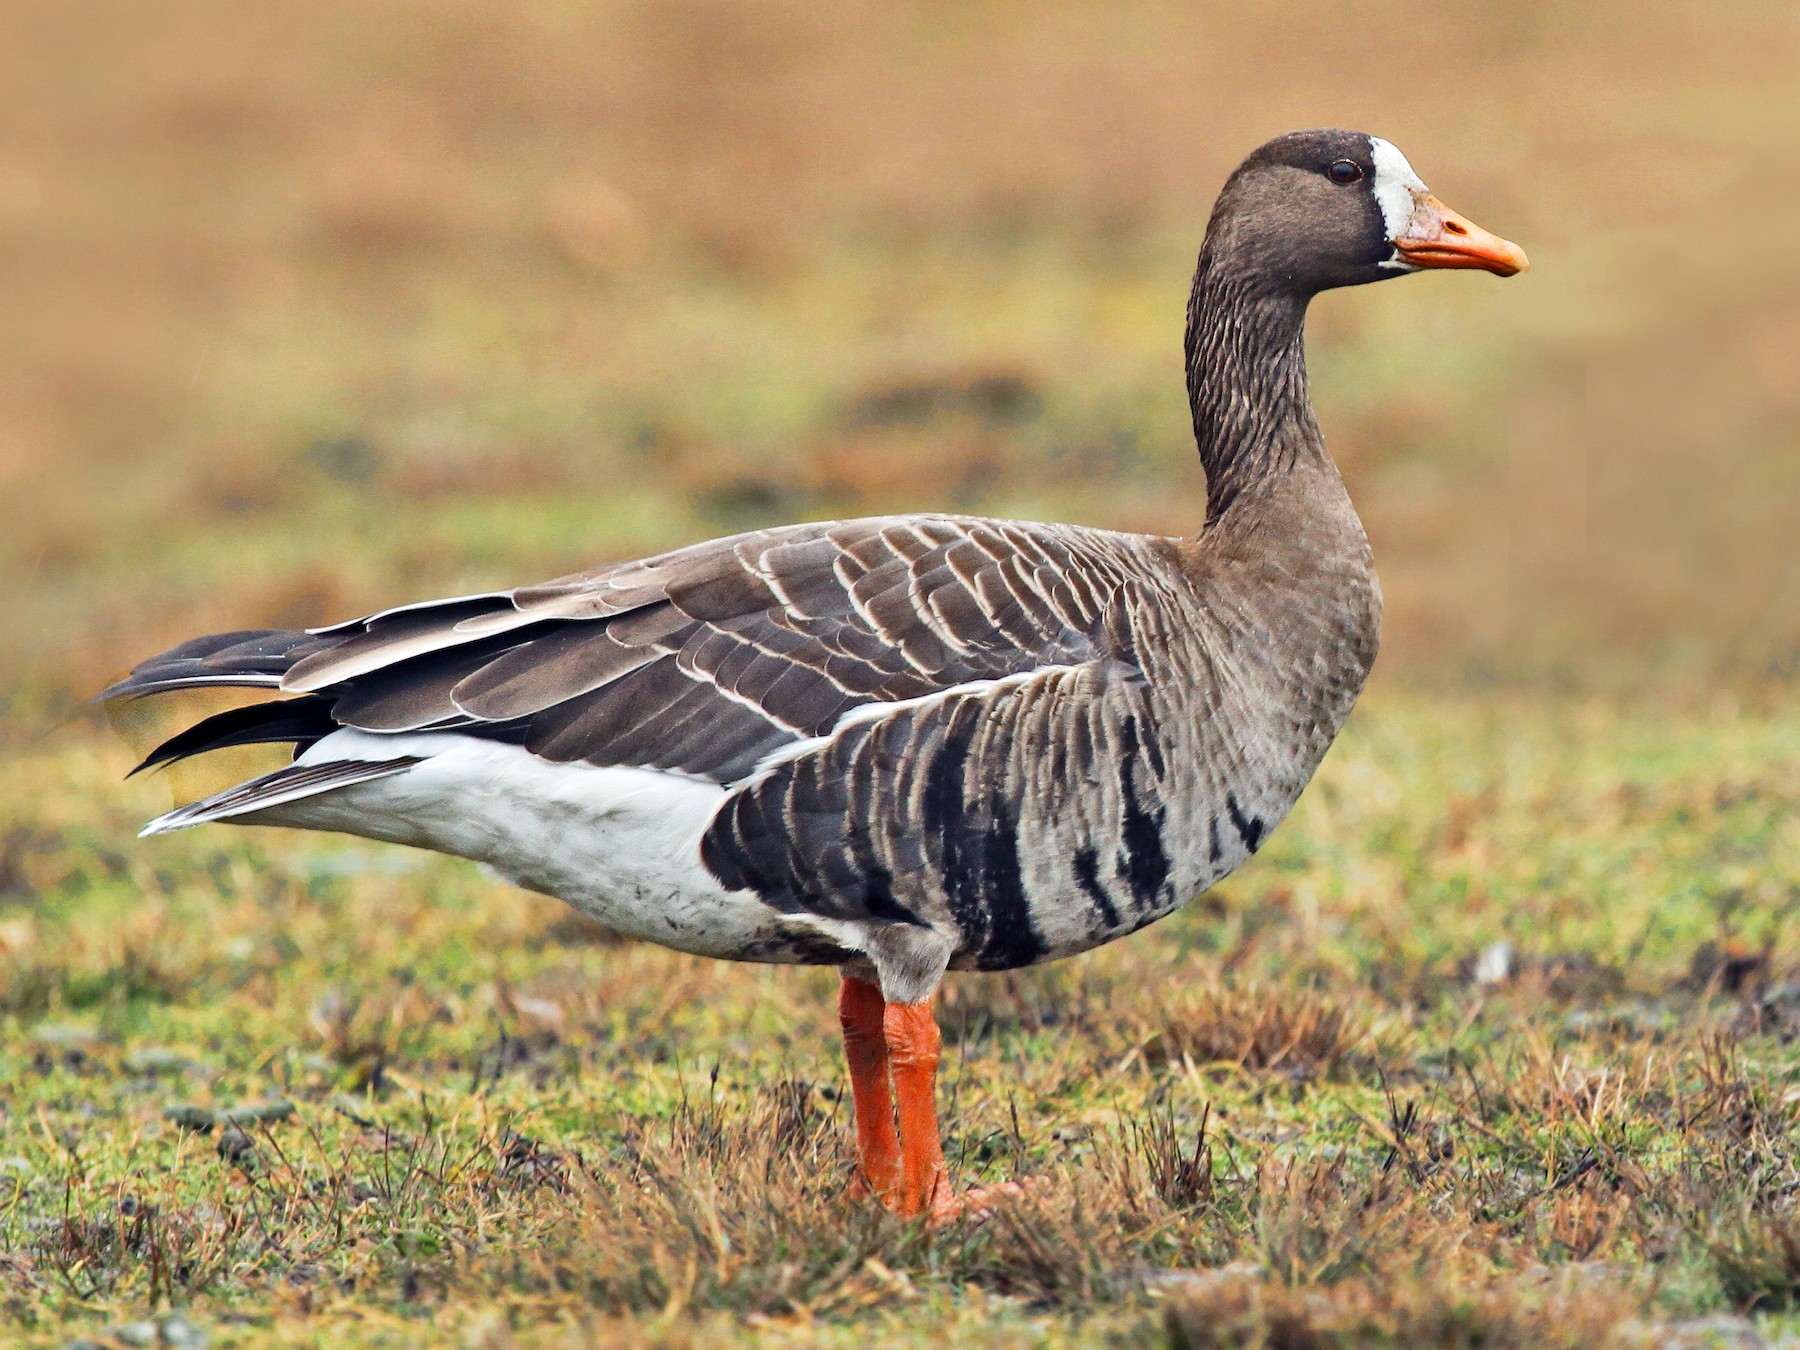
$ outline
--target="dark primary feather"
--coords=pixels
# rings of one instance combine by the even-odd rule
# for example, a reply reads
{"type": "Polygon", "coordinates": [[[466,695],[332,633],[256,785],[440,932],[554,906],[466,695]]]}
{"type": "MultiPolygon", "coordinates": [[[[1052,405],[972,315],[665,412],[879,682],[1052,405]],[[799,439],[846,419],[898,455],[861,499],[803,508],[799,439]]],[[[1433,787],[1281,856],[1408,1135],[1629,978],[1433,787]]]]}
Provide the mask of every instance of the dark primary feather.
{"type": "Polygon", "coordinates": [[[127,777],[188,757],[230,746],[276,743],[295,743],[303,748],[337,728],[331,716],[331,700],[317,696],[304,697],[231,709],[205,719],[158,745],[127,777]]]}
{"type": "Polygon", "coordinates": [[[241,685],[277,687],[285,671],[310,652],[330,645],[330,640],[304,631],[282,630],[244,630],[193,638],[140,664],[124,679],[102,691],[96,698],[102,701],[120,697],[138,697],[180,688],[241,685]]]}

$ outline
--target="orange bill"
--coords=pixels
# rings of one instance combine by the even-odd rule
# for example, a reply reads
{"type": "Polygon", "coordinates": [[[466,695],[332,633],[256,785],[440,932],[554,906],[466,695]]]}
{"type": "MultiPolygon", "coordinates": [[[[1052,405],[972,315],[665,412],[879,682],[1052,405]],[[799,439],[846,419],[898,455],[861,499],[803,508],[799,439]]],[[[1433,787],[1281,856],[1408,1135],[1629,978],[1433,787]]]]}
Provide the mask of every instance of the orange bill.
{"type": "Polygon", "coordinates": [[[1419,203],[1404,233],[1393,242],[1402,260],[1414,268],[1481,269],[1504,277],[1528,271],[1529,261],[1520,246],[1491,233],[1446,206],[1435,197],[1426,197],[1419,203]]]}

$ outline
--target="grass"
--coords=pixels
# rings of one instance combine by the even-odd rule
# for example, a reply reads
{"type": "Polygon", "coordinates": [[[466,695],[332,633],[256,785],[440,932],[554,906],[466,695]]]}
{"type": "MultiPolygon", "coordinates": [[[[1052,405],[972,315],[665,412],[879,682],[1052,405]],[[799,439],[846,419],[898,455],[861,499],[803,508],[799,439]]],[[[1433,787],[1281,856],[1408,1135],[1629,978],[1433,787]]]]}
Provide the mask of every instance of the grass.
{"type": "Polygon", "coordinates": [[[1722,1316],[1800,1330],[1796,950],[1789,915],[1800,899],[1800,724],[1785,710],[1633,708],[1568,699],[1386,694],[1364,707],[1292,820],[1251,868],[1163,924],[1087,958],[1021,975],[953,977],[944,994],[948,1147],[962,1180],[1032,1178],[1027,1197],[986,1224],[922,1233],[848,1198],[847,1105],[827,972],[726,966],[610,940],[550,902],[494,886],[460,863],[321,837],[216,829],[133,847],[128,828],[160,803],[156,784],[117,785],[124,752],[83,729],[9,757],[0,917],[0,1306],[15,1337],[50,1346],[178,1309],[217,1344],[869,1344],[1471,1345],[1642,1344],[1722,1316]],[[221,1113],[275,1101],[292,1112],[234,1123],[221,1113]]]}
{"type": "Polygon", "coordinates": [[[1800,269],[1759,224],[1795,215],[1794,6],[1767,0],[1710,7],[1372,4],[1353,23],[1317,0],[1259,6],[922,6],[751,1],[229,5],[203,0],[95,15],[0,1],[0,362],[0,1320],[0,1341],[365,1346],[661,1345],[1694,1346],[1800,1334],[1796,1039],[1800,1032],[1800,579],[1792,539],[1800,495],[1800,269]],[[1146,933],[1061,967],[947,984],[944,1102],[954,1169],[965,1182],[1030,1177],[1027,1198],[984,1225],[923,1234],[848,1200],[847,1111],[828,972],[717,966],[611,941],[551,902],[493,886],[463,864],[339,839],[215,829],[137,844],[140,822],[259,763],[252,754],[122,785],[121,775],[180,709],[84,710],[83,700],[143,654],[202,630],[329,621],[414,598],[513,584],[749,525],[943,507],[1181,533],[1201,516],[1178,370],[1180,306],[1210,194],[1242,152],[1279,129],[1358,125],[1394,138],[1448,201],[1529,248],[1535,270],[1514,283],[1446,276],[1322,299],[1308,337],[1320,417],[1373,537],[1388,604],[1376,684],[1293,818],[1244,872],[1146,933]]]}

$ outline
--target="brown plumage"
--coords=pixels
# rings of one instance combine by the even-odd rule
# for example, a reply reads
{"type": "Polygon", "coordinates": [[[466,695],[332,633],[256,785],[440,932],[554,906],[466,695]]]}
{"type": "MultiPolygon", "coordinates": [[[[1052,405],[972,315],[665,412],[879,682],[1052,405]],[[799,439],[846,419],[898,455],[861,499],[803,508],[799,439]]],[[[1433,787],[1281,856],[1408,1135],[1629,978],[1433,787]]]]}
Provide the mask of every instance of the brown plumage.
{"type": "Polygon", "coordinates": [[[1320,436],[1306,388],[1302,325],[1312,294],[1432,266],[1521,271],[1523,254],[1443,208],[1387,142],[1346,132],[1306,132],[1264,145],[1229,180],[1210,221],[1187,317],[1187,384],[1208,487],[1204,530],[1185,541],[1058,525],[925,515],[794,526],[721,539],[523,589],[408,606],[312,633],[248,632],[198,639],[139,666],[109,697],[212,684],[278,688],[294,697],[209,718],[151,753],[145,767],[223,745],[289,739],[299,762],[154,821],[147,833],[217,819],[342,830],[478,858],[629,933],[709,956],[842,965],[863,1182],[903,1212],[954,1213],[929,1104],[937,1041],[927,1002],[947,967],[1005,969],[1068,955],[1133,931],[1178,906],[1248,858],[1291,808],[1355,701],[1376,654],[1380,601],[1363,530],[1320,436]]]}

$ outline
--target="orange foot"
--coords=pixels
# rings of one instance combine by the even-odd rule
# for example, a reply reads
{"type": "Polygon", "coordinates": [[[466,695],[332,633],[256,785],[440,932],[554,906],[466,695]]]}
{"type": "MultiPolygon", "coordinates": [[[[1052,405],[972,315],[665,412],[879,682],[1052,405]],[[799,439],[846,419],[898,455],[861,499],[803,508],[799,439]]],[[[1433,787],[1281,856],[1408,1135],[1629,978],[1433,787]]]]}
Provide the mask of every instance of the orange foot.
{"type": "Polygon", "coordinates": [[[846,1193],[851,1200],[860,1201],[876,1199],[889,1208],[895,1208],[897,1204],[898,1178],[880,1186],[872,1186],[863,1168],[857,1167],[852,1171],[846,1193]]]}
{"type": "Polygon", "coordinates": [[[927,1226],[935,1228],[962,1220],[981,1222],[989,1218],[994,1210],[1023,1196],[1030,1182],[1006,1182],[971,1188],[960,1192],[951,1191],[947,1181],[934,1189],[928,1208],[927,1226]]]}

